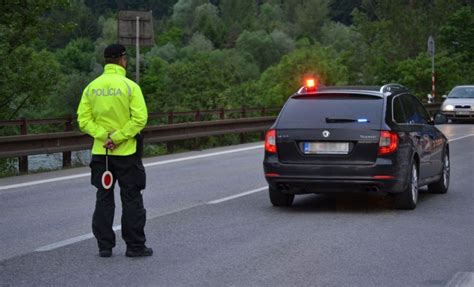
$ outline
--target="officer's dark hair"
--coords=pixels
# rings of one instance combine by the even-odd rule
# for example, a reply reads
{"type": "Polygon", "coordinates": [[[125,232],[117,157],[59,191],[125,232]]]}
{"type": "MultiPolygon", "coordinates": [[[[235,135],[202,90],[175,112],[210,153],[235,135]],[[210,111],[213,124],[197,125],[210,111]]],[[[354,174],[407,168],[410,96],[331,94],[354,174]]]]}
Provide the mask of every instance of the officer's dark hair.
{"type": "Polygon", "coordinates": [[[108,64],[117,64],[118,66],[120,59],[123,57],[118,57],[114,58],[105,58],[105,63],[108,64]]]}

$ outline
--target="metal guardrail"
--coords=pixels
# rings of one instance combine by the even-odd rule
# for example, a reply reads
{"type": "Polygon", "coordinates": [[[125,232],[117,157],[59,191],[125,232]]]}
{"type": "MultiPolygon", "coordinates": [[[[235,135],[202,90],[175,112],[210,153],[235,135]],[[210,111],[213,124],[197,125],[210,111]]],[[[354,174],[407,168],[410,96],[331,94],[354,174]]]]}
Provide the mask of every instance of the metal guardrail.
{"type": "MultiPolygon", "coordinates": [[[[20,135],[16,135],[0,137],[0,157],[14,157],[19,156],[19,170],[22,172],[28,172],[28,155],[62,152],[63,167],[67,167],[71,165],[71,151],[89,149],[92,144],[92,140],[87,136],[77,131],[75,125],[77,121],[75,117],[70,116],[63,118],[4,120],[0,120],[0,128],[9,127],[19,127],[19,131],[20,135]],[[33,125],[54,125],[54,130],[58,132],[29,135],[29,128],[33,125]],[[60,127],[64,124],[64,128],[60,127]]],[[[150,112],[147,121],[153,125],[163,125],[157,129],[162,133],[166,130],[167,138],[158,138],[155,136],[149,137],[145,142],[167,142],[181,139],[185,139],[232,133],[236,132],[231,129],[223,131],[223,123],[228,123],[223,120],[231,119],[273,115],[278,112],[281,108],[248,108],[244,107],[236,109],[225,109],[186,111],[150,112]],[[206,132],[201,132],[198,134],[188,131],[189,127],[195,129],[198,127],[206,126],[206,132]],[[197,125],[191,122],[210,121],[215,121],[219,119],[221,124],[211,124],[197,125]],[[184,128],[189,137],[180,133],[184,128]],[[184,121],[185,125],[175,125],[184,121]],[[163,127],[168,125],[168,129],[163,127]]],[[[150,126],[144,131],[152,130],[156,130],[157,127],[150,126]]],[[[173,150],[173,144],[167,144],[167,148],[171,151],[173,150]]],[[[246,128],[241,134],[241,139],[243,132],[251,132],[252,128],[246,128]]],[[[239,129],[242,127],[236,126],[235,128],[239,129]]]]}
{"type": "MultiPolygon", "coordinates": [[[[167,125],[146,127],[143,132],[145,137],[145,143],[159,143],[220,135],[235,133],[259,132],[267,130],[276,119],[273,115],[268,117],[250,118],[186,123],[167,125]]],[[[93,139],[89,136],[80,132],[59,132],[61,133],[23,135],[0,137],[0,157],[14,157],[72,151],[83,150],[91,148],[93,139]]]]}
{"type": "Polygon", "coordinates": [[[433,115],[437,112],[438,112],[441,106],[441,103],[423,103],[424,106],[431,115],[433,115]]]}
{"type": "MultiPolygon", "coordinates": [[[[148,115],[148,121],[151,122],[163,124],[169,124],[196,121],[211,120],[221,120],[231,118],[240,118],[260,116],[265,116],[279,112],[280,108],[249,108],[243,107],[236,109],[223,109],[206,110],[184,111],[154,112],[150,112],[148,115]]],[[[76,129],[77,118],[71,115],[66,117],[60,118],[32,119],[26,119],[26,118],[11,120],[0,120],[0,128],[5,127],[19,127],[19,133],[25,135],[29,133],[28,131],[31,126],[52,125],[64,125],[64,128],[58,128],[55,132],[66,131],[72,131],[76,129]]]]}
{"type": "MultiPolygon", "coordinates": [[[[88,149],[92,146],[92,138],[85,134],[75,131],[40,134],[28,134],[0,137],[0,157],[20,157],[19,165],[21,172],[27,172],[28,168],[27,156],[36,154],[63,153],[63,166],[70,166],[71,162],[71,151],[83,150],[88,149]]],[[[253,132],[262,132],[268,129],[276,119],[274,115],[252,118],[227,119],[181,123],[146,127],[143,132],[145,136],[145,143],[163,143],[175,141],[220,135],[253,132]]],[[[173,118],[178,114],[194,115],[194,120],[200,120],[202,115],[207,112],[218,113],[220,118],[224,118],[225,110],[215,110],[213,111],[206,111],[171,113],[164,113],[160,116],[166,115],[168,118],[168,122],[173,122],[173,118]]],[[[440,104],[424,104],[428,111],[433,114],[439,110],[440,104]]],[[[66,119],[66,130],[71,129],[72,117],[66,119]]],[[[245,117],[248,110],[228,110],[226,111],[240,112],[242,117],[245,117]]],[[[64,123],[64,119],[47,119],[48,123],[53,122],[64,123]]],[[[258,109],[263,114],[271,109],[258,109]]]]}

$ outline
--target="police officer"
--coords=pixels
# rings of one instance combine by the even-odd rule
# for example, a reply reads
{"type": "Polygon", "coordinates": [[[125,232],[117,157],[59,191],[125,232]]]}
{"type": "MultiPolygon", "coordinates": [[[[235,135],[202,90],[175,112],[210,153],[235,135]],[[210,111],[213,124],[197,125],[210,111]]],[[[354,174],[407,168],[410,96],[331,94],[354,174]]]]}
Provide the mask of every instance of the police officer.
{"type": "Polygon", "coordinates": [[[120,193],[123,209],[121,222],[122,228],[122,236],[127,245],[126,256],[131,257],[152,256],[153,250],[145,246],[146,240],[144,230],[146,217],[141,190],[145,188],[146,177],[144,167],[141,160],[140,143],[137,148],[137,136],[145,126],[148,117],[147,108],[140,87],[134,82],[125,77],[127,60],[125,47],[118,44],[112,44],[104,49],[105,66],[103,74],[91,82],[84,90],[77,112],[80,129],[94,138],[91,163],[91,184],[97,188],[95,210],[93,215],[92,224],[93,233],[97,240],[99,249],[99,257],[110,257],[115,246],[115,234],[112,228],[115,208],[114,197],[114,187],[117,181],[120,186],[120,193]],[[112,185],[107,191],[102,184],[102,175],[106,169],[106,148],[108,156],[108,169],[113,175],[112,185]]]}

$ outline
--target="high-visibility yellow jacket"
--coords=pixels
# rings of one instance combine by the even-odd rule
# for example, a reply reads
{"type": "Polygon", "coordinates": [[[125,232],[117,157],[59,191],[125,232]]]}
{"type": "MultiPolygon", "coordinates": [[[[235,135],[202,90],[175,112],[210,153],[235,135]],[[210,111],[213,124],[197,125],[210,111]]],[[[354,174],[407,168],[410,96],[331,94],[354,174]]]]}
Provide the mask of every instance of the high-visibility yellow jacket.
{"type": "Polygon", "coordinates": [[[136,153],[136,139],[134,138],[145,126],[147,121],[148,115],[146,104],[143,95],[139,86],[134,82],[125,77],[126,72],[124,68],[118,65],[112,64],[105,65],[103,74],[94,80],[84,89],[80,103],[77,111],[78,119],[78,123],[81,130],[94,138],[92,154],[99,155],[104,155],[106,151],[103,145],[109,136],[117,146],[113,151],[109,151],[110,155],[124,156],[136,153]]]}

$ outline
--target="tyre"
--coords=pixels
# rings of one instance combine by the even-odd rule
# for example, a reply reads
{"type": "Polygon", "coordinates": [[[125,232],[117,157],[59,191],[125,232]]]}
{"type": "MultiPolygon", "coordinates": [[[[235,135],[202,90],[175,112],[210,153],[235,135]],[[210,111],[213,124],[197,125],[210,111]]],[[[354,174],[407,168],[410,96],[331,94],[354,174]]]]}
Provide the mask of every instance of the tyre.
{"type": "Polygon", "coordinates": [[[395,204],[398,209],[402,209],[409,210],[415,209],[417,203],[418,197],[418,171],[415,163],[413,163],[411,168],[411,172],[409,173],[407,185],[406,189],[402,192],[395,195],[395,204]]]}
{"type": "Polygon", "coordinates": [[[439,194],[445,193],[448,191],[450,179],[450,164],[449,151],[445,150],[443,162],[443,166],[441,172],[441,176],[439,180],[438,181],[428,185],[428,191],[431,193],[441,193],[439,194]]]}
{"type": "Polygon", "coordinates": [[[275,206],[282,207],[288,207],[292,205],[294,199],[294,195],[288,194],[286,194],[275,188],[269,186],[269,195],[271,203],[275,206]]]}

